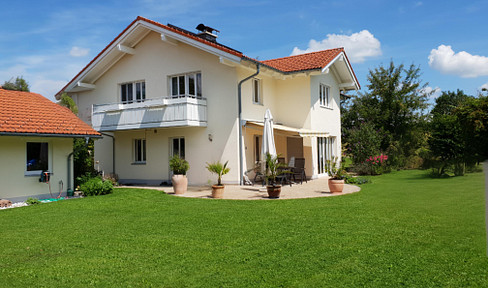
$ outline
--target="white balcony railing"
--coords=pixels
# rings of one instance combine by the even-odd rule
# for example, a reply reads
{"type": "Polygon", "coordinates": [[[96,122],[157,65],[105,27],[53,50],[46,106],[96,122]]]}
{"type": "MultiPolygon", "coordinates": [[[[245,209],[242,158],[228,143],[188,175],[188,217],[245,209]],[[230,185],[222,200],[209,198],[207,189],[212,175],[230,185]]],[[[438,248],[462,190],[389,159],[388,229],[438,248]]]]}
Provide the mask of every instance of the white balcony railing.
{"type": "Polygon", "coordinates": [[[92,125],[95,130],[100,131],[111,131],[148,128],[171,127],[194,126],[207,126],[206,98],[196,98],[186,97],[178,98],[164,97],[155,99],[147,99],[142,102],[127,103],[97,104],[92,106],[92,125]]]}

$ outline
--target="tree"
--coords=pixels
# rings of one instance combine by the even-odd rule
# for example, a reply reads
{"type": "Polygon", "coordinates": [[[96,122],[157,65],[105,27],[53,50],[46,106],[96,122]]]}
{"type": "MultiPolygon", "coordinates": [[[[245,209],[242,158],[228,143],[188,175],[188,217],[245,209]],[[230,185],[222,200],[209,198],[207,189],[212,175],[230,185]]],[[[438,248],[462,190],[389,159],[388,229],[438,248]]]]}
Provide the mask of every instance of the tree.
{"type": "MultiPolygon", "coordinates": [[[[85,176],[90,177],[95,176],[96,172],[94,168],[94,157],[93,159],[94,151],[94,142],[91,138],[87,144],[84,138],[73,138],[73,154],[74,172],[75,184],[78,185],[83,181],[78,180],[79,178],[85,176]]],[[[69,108],[74,114],[78,114],[78,108],[74,100],[66,93],[61,94],[61,100],[57,103],[60,105],[69,108]]]]}
{"type": "Polygon", "coordinates": [[[466,164],[471,165],[482,161],[488,159],[488,96],[479,95],[478,98],[471,97],[460,107],[455,111],[461,124],[466,144],[466,164]]]}
{"type": "Polygon", "coordinates": [[[68,108],[69,109],[76,115],[78,114],[78,108],[76,104],[72,98],[66,93],[64,93],[61,95],[61,99],[59,103],[60,105],[68,108]]]}
{"type": "Polygon", "coordinates": [[[438,176],[445,175],[449,168],[454,167],[454,174],[457,176],[464,175],[467,152],[466,150],[467,146],[466,138],[463,132],[463,126],[459,120],[458,109],[472,97],[465,94],[460,89],[455,92],[442,92],[441,96],[436,99],[435,105],[431,112],[432,118],[430,125],[430,137],[428,141],[431,156],[429,165],[435,169],[434,174],[438,176]]]}
{"type": "Polygon", "coordinates": [[[7,81],[6,80],[2,86],[3,89],[9,90],[22,91],[29,92],[30,90],[29,85],[23,77],[24,76],[19,76],[21,77],[16,77],[15,81],[13,83],[12,80],[7,81]]]}
{"type": "Polygon", "coordinates": [[[358,97],[352,100],[352,104],[346,105],[342,120],[344,132],[345,142],[352,144],[349,138],[350,132],[366,123],[372,125],[376,131],[381,131],[381,141],[380,150],[388,154],[390,163],[399,168],[407,167],[412,158],[417,157],[418,151],[425,143],[425,124],[426,118],[422,111],[428,107],[427,101],[428,97],[432,92],[427,92],[428,83],[422,83],[420,68],[412,64],[407,68],[402,65],[396,66],[392,60],[387,68],[382,66],[369,71],[367,87],[369,91],[364,93],[358,93],[358,97]]]}

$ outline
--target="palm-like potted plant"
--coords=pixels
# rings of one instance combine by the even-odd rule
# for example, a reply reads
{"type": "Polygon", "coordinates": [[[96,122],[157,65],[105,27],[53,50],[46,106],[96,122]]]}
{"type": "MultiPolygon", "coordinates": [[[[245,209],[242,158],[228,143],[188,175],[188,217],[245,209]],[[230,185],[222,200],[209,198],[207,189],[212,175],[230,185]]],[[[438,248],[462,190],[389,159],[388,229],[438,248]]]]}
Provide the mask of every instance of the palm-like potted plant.
{"type": "Polygon", "coordinates": [[[189,169],[189,163],[184,159],[175,154],[170,160],[170,168],[173,173],[172,180],[173,187],[175,194],[179,195],[183,194],[187,191],[188,181],[186,174],[189,169]]]}
{"type": "Polygon", "coordinates": [[[217,174],[218,178],[217,180],[217,184],[213,185],[212,186],[212,198],[221,199],[223,198],[224,186],[222,183],[222,176],[226,174],[231,170],[227,167],[228,163],[228,161],[227,161],[223,164],[219,161],[216,162],[212,163],[207,163],[207,164],[206,168],[212,173],[217,174]]]}
{"type": "Polygon", "coordinates": [[[334,192],[340,193],[343,191],[344,185],[344,180],[346,176],[346,172],[345,170],[344,163],[341,161],[339,164],[337,160],[339,158],[335,157],[333,161],[329,160],[327,160],[326,168],[329,176],[330,177],[328,181],[329,191],[332,193],[336,193],[334,192]]]}
{"type": "Polygon", "coordinates": [[[264,176],[265,174],[267,185],[267,190],[269,198],[279,198],[281,191],[281,185],[277,183],[277,177],[288,172],[283,169],[287,166],[283,163],[279,163],[278,159],[280,155],[273,156],[267,152],[266,157],[266,163],[265,161],[266,166],[264,176]]]}

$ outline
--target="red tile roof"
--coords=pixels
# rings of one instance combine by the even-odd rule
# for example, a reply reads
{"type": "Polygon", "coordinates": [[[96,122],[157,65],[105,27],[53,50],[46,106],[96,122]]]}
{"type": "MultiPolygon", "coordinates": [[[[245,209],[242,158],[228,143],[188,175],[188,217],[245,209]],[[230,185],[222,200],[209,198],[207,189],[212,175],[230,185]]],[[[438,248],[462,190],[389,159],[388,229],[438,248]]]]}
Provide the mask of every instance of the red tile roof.
{"type": "Polygon", "coordinates": [[[284,72],[294,72],[306,70],[320,69],[324,67],[332,61],[336,57],[342,52],[344,52],[344,48],[335,48],[337,49],[332,49],[309,53],[293,56],[261,61],[263,63],[274,68],[284,72]]]}
{"type": "Polygon", "coordinates": [[[67,108],[59,105],[36,93],[13,91],[0,89],[0,135],[4,134],[41,135],[71,137],[94,136],[101,136],[100,134],[80,119],[67,108]]]}

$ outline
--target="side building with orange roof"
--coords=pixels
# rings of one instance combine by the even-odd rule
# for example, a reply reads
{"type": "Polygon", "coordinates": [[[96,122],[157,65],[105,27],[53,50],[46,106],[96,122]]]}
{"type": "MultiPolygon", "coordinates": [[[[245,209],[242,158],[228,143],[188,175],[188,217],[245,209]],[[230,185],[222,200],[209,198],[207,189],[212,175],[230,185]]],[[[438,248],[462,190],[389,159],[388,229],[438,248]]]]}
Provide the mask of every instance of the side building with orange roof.
{"type": "Polygon", "coordinates": [[[101,134],[81,120],[68,109],[59,105],[36,93],[5,90],[0,88],[0,199],[7,199],[13,202],[25,200],[29,197],[41,199],[67,195],[67,189],[73,189],[73,163],[72,159],[73,145],[73,138],[99,138],[101,134]],[[43,173],[48,175],[48,179],[40,180],[43,173]]]}

